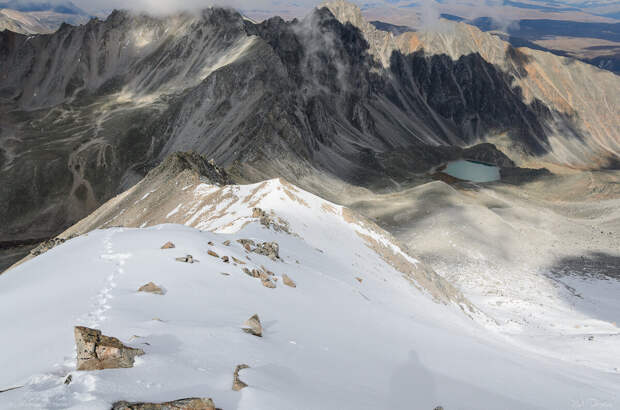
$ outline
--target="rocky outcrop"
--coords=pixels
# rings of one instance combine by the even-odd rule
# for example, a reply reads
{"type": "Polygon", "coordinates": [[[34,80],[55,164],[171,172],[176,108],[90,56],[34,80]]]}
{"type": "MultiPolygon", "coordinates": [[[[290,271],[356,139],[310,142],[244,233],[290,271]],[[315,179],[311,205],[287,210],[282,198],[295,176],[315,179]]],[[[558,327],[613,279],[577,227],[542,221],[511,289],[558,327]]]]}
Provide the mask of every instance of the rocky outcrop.
{"type": "Polygon", "coordinates": [[[36,247],[30,251],[30,255],[35,256],[42,254],[55,247],[62,244],[66,241],[72,239],[78,235],[72,235],[66,238],[57,237],[43,242],[36,247]]]}
{"type": "Polygon", "coordinates": [[[175,152],[171,154],[158,166],[149,172],[146,177],[147,179],[164,178],[169,179],[179,174],[184,171],[192,171],[201,176],[206,180],[213,184],[220,185],[226,185],[232,182],[225,170],[216,165],[213,159],[207,160],[205,156],[193,151],[188,152],[175,152]]]}
{"type": "Polygon", "coordinates": [[[246,251],[266,256],[275,261],[280,259],[279,254],[279,245],[275,242],[268,242],[256,243],[252,240],[248,239],[240,239],[236,241],[243,246],[246,251]]]}
{"type": "Polygon", "coordinates": [[[112,368],[128,368],[133,367],[135,357],[145,354],[142,349],[129,347],[120,342],[117,338],[106,336],[99,330],[76,325],[74,332],[77,354],[77,370],[98,370],[112,368]]]}
{"type": "Polygon", "coordinates": [[[232,390],[237,391],[238,391],[248,386],[246,383],[241,380],[240,381],[239,374],[240,370],[242,370],[251,367],[246,364],[241,364],[236,366],[233,376],[233,379],[232,390]]]}
{"type": "Polygon", "coordinates": [[[264,242],[262,243],[258,243],[255,249],[253,249],[253,252],[259,254],[266,256],[275,261],[276,260],[280,259],[279,254],[279,245],[275,242],[264,242]]]}
{"type": "Polygon", "coordinates": [[[369,45],[369,53],[379,61],[385,67],[389,67],[391,54],[395,47],[392,33],[386,30],[379,30],[364,18],[359,7],[351,2],[343,0],[335,0],[322,3],[319,7],[325,7],[329,9],[340,22],[345,23],[349,23],[360,29],[369,45]]]}
{"type": "Polygon", "coordinates": [[[170,249],[175,248],[175,247],[174,243],[170,242],[168,242],[163,245],[162,245],[161,249],[170,249]]]}
{"type": "Polygon", "coordinates": [[[247,333],[251,334],[255,336],[262,337],[262,326],[258,315],[255,314],[244,322],[243,325],[242,330],[247,333]]]}
{"type": "Polygon", "coordinates": [[[264,226],[269,229],[270,228],[276,231],[280,232],[291,233],[289,223],[281,218],[276,218],[273,214],[271,215],[266,212],[260,208],[253,208],[252,218],[258,218],[260,223],[264,226]]]}
{"type": "Polygon", "coordinates": [[[501,168],[513,168],[517,165],[509,157],[499,150],[497,149],[495,145],[488,143],[483,143],[464,149],[461,156],[465,159],[476,161],[497,166],[501,168]]]}
{"type": "Polygon", "coordinates": [[[112,410],[216,410],[215,404],[211,398],[184,398],[172,401],[159,403],[135,402],[120,401],[113,404],[112,410]]]}
{"type": "Polygon", "coordinates": [[[524,183],[533,181],[551,175],[551,173],[548,169],[544,168],[537,169],[523,168],[501,168],[500,171],[501,181],[507,183],[517,185],[524,183]]]}

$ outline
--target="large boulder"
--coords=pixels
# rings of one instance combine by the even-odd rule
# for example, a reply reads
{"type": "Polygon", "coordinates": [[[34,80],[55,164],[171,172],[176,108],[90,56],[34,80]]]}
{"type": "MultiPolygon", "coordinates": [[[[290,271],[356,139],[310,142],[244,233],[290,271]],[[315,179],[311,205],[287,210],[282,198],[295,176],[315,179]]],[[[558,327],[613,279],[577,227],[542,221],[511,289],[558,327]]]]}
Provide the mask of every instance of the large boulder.
{"type": "Polygon", "coordinates": [[[213,400],[210,398],[185,398],[172,401],[159,403],[137,402],[120,401],[113,404],[112,410],[216,410],[213,400]]]}
{"type": "Polygon", "coordinates": [[[144,355],[144,350],[137,348],[127,347],[116,338],[103,335],[100,330],[79,326],[75,326],[74,331],[77,354],[77,370],[98,370],[110,368],[128,368],[133,367],[135,356],[144,355]]]}

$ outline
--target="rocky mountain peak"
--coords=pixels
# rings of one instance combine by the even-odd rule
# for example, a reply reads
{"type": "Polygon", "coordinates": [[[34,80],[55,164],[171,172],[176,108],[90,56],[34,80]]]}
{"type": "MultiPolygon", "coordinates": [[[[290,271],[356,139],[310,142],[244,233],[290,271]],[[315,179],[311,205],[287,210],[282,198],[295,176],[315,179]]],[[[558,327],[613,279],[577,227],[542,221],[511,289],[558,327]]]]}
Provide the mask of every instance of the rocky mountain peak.
{"type": "Polygon", "coordinates": [[[226,171],[216,165],[213,160],[209,160],[204,156],[196,152],[192,151],[190,152],[175,152],[170,155],[159,165],[150,171],[146,176],[147,180],[158,178],[163,176],[173,178],[182,172],[187,170],[195,172],[203,179],[210,183],[220,185],[226,185],[231,183],[230,179],[226,171]]]}
{"type": "Polygon", "coordinates": [[[384,67],[389,67],[390,63],[390,57],[395,47],[393,36],[390,32],[378,30],[364,18],[359,7],[352,3],[342,0],[323,2],[320,7],[329,9],[334,16],[343,24],[349,23],[360,30],[369,44],[369,53],[375,57],[384,67]]]}

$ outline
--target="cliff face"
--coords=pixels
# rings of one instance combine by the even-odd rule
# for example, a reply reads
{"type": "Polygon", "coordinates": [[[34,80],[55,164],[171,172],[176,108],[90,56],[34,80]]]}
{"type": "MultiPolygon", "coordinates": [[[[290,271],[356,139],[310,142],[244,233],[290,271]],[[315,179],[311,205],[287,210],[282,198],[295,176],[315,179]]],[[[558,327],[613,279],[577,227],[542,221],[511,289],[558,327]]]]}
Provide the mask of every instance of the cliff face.
{"type": "Polygon", "coordinates": [[[200,13],[158,17],[115,12],[105,21],[94,20],[80,28],[65,25],[53,34],[28,37],[8,32],[0,33],[0,168],[0,241],[48,236],[71,224],[117,193],[136,183],[144,174],[172,152],[194,150],[232,170],[235,176],[251,181],[284,175],[293,182],[313,173],[363,186],[424,171],[451,156],[462,147],[485,141],[495,142],[520,164],[541,160],[598,168],[618,154],[617,97],[610,92],[618,85],[597,71],[579,63],[567,73],[558,57],[512,50],[491,36],[475,32],[456,47],[448,34],[405,33],[396,38],[369,25],[355,7],[342,2],[315,11],[302,20],[285,21],[276,17],[255,25],[234,11],[213,8],[200,13]],[[388,159],[404,155],[406,159],[396,171],[388,159]],[[556,70],[567,77],[559,80],[544,70],[556,70]],[[438,48],[423,47],[426,41],[438,48]],[[572,78],[581,69],[579,81],[572,78]],[[537,79],[554,82],[553,87],[537,79]],[[556,59],[534,64],[539,59],[556,59]]]}

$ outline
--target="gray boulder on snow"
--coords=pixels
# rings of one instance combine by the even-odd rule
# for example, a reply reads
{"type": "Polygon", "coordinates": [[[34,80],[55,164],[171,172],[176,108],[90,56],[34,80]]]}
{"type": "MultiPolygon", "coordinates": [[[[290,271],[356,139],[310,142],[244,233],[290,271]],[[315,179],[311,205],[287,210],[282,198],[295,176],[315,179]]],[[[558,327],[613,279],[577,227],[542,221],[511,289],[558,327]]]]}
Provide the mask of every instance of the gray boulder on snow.
{"type": "Polygon", "coordinates": [[[245,332],[262,338],[262,326],[258,315],[255,314],[244,322],[242,329],[245,332]]]}

